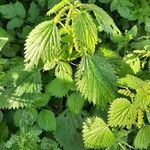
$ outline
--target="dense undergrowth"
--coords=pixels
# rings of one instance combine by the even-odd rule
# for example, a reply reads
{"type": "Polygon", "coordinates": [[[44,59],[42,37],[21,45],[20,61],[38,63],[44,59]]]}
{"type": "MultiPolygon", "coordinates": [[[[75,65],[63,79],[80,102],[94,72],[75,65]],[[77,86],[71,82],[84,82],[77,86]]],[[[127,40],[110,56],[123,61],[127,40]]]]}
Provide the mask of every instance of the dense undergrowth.
{"type": "Polygon", "coordinates": [[[87,149],[110,150],[150,149],[150,0],[83,0],[79,1],[73,0],[0,0],[0,110],[0,150],[83,150],[87,149]]]}

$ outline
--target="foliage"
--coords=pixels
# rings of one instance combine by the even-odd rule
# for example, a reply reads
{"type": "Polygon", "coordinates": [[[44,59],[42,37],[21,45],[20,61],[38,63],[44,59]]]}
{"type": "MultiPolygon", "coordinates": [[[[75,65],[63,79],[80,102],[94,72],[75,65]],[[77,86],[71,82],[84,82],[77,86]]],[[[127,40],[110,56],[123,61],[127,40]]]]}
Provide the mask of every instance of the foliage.
{"type": "Polygon", "coordinates": [[[150,2],[147,0],[45,0],[8,0],[1,0],[0,3],[0,109],[0,149],[5,150],[59,150],[110,149],[114,150],[127,149],[150,149],[150,46],[150,2]]]}
{"type": "Polygon", "coordinates": [[[105,123],[101,118],[95,117],[97,118],[88,118],[86,122],[84,123],[83,128],[83,139],[85,143],[85,146],[88,148],[104,148],[108,147],[115,142],[115,138],[113,134],[106,124],[105,123]]]}

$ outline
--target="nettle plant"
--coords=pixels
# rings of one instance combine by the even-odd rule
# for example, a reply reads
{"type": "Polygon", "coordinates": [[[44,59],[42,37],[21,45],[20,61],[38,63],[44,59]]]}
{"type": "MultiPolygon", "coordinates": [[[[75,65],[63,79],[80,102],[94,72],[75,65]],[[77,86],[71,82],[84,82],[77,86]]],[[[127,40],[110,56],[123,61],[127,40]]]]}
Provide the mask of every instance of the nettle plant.
{"type": "Polygon", "coordinates": [[[31,68],[38,65],[43,66],[44,70],[49,70],[54,68],[56,77],[60,79],[66,80],[70,82],[75,82],[76,86],[76,90],[80,92],[82,96],[90,102],[91,102],[102,107],[115,98],[116,82],[117,78],[110,64],[103,58],[96,54],[96,46],[99,41],[98,33],[101,31],[105,31],[111,36],[115,36],[120,35],[120,32],[111,18],[103,9],[96,6],[92,4],[83,4],[78,1],[72,2],[74,1],[63,0],[57,5],[49,11],[48,11],[47,15],[54,19],[51,19],[43,22],[36,26],[29,35],[26,41],[25,48],[25,56],[26,68],[31,68]],[[74,64],[74,60],[81,60],[79,64],[74,64]],[[74,74],[71,67],[75,67],[77,71],[74,74]]]}
{"type": "Polygon", "coordinates": [[[6,69],[11,66],[10,70],[0,76],[1,81],[0,86],[0,109],[15,109],[21,108],[14,113],[14,125],[20,129],[16,135],[12,135],[9,141],[3,145],[9,149],[11,148],[18,149],[38,149],[39,143],[41,144],[39,149],[48,149],[59,150],[62,146],[65,150],[102,149],[130,149],[134,148],[128,144],[135,145],[136,148],[148,148],[150,141],[150,126],[146,125],[149,119],[150,105],[150,81],[144,81],[131,75],[125,75],[128,73],[134,74],[134,72],[122,58],[119,54],[104,47],[99,45],[101,37],[105,32],[112,39],[119,39],[119,37],[123,37],[121,33],[110,16],[101,8],[93,4],[84,4],[78,1],[72,0],[63,0],[47,12],[47,20],[39,24],[32,30],[27,38],[25,45],[25,68],[22,59],[15,58],[11,60],[6,69]],[[84,118],[88,116],[82,109],[86,101],[105,111],[111,101],[112,103],[108,112],[108,122],[99,116],[89,117],[85,122],[84,118]],[[55,97],[64,100],[65,96],[65,109],[56,112],[56,116],[50,108],[49,104],[50,97],[55,97]],[[52,73],[56,77],[47,84],[43,83],[41,74],[43,70],[47,73],[52,73]],[[128,136],[132,131],[137,134],[135,140],[128,143],[128,136]],[[50,138],[45,137],[39,138],[44,131],[50,132],[50,138]],[[116,100],[118,84],[119,88],[118,93],[125,96],[116,100]],[[81,130],[85,147],[84,148],[80,134],[81,130]],[[118,81],[117,75],[123,77],[118,81]],[[81,128],[83,122],[83,128],[81,128]]]}

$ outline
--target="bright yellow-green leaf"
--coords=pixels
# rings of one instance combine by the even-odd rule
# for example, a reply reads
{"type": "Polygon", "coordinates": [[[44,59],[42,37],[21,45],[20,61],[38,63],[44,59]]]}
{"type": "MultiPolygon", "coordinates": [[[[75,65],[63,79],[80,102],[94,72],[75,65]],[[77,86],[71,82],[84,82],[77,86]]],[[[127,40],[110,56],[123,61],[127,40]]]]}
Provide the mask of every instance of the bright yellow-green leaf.
{"type": "Polygon", "coordinates": [[[34,65],[38,66],[37,65],[40,59],[41,58],[44,63],[45,63],[50,60],[54,57],[56,57],[60,51],[60,38],[58,32],[57,26],[51,21],[46,21],[41,23],[32,30],[28,37],[26,41],[25,48],[25,57],[26,67],[29,68],[33,67],[34,65]]]}
{"type": "Polygon", "coordinates": [[[112,132],[107,125],[102,119],[97,117],[92,117],[94,118],[89,118],[84,122],[83,127],[83,138],[86,148],[90,148],[94,149],[99,148],[97,149],[102,148],[106,148],[111,146],[115,141],[115,137],[112,132]]]}

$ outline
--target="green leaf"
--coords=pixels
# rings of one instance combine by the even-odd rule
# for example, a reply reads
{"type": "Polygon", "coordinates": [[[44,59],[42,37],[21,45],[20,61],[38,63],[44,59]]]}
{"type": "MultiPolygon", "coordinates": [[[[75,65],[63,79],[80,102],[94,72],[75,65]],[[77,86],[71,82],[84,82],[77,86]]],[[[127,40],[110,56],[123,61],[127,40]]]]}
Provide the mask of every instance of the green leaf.
{"type": "Polygon", "coordinates": [[[68,64],[70,63],[64,62],[59,62],[58,61],[57,66],[55,70],[55,74],[57,78],[58,76],[58,78],[70,81],[72,81],[72,69],[70,65],[68,64]]]}
{"type": "Polygon", "coordinates": [[[122,95],[126,96],[124,97],[129,97],[133,98],[135,96],[128,88],[126,89],[119,89],[118,92],[119,93],[122,95]]]}
{"type": "Polygon", "coordinates": [[[111,5],[111,11],[118,10],[119,14],[123,17],[125,18],[129,18],[130,12],[130,7],[134,6],[135,5],[128,0],[123,1],[125,0],[112,0],[111,5]]]}
{"type": "Polygon", "coordinates": [[[60,35],[59,37],[57,26],[51,21],[44,21],[37,26],[31,31],[26,41],[25,48],[26,49],[25,53],[25,57],[26,67],[29,68],[33,67],[34,65],[38,66],[36,65],[38,64],[40,57],[44,63],[45,63],[51,59],[52,59],[57,56],[60,51],[60,35]]]}
{"type": "Polygon", "coordinates": [[[121,16],[125,18],[128,18],[130,14],[130,9],[127,7],[123,6],[123,8],[120,4],[118,7],[118,11],[121,16]]]}
{"type": "Polygon", "coordinates": [[[136,136],[134,142],[134,146],[135,144],[136,149],[147,149],[150,144],[150,135],[149,137],[150,133],[150,125],[145,125],[145,126],[141,128],[136,136]]]}
{"type": "Polygon", "coordinates": [[[16,67],[7,72],[0,83],[1,87],[2,87],[0,90],[0,108],[5,109],[3,108],[8,108],[8,109],[12,108],[27,107],[33,104],[34,102],[34,101],[38,100],[40,94],[41,86],[41,78],[39,70],[35,69],[29,71],[25,71],[23,67],[24,66],[19,66],[17,67],[16,67]]]}
{"type": "Polygon", "coordinates": [[[72,27],[73,29],[73,33],[75,45],[78,51],[85,52],[92,54],[94,53],[95,49],[95,45],[96,45],[98,41],[97,30],[96,25],[95,25],[93,20],[90,15],[86,12],[83,11],[83,12],[76,13],[76,15],[74,15],[73,19],[73,23],[72,27]]]}
{"type": "Polygon", "coordinates": [[[108,121],[110,125],[111,126],[115,127],[117,126],[121,127],[125,127],[125,126],[129,128],[131,128],[132,125],[135,124],[137,112],[136,108],[125,98],[119,98],[115,100],[112,104],[109,111],[109,117],[108,121]]]}
{"type": "Polygon", "coordinates": [[[87,98],[89,102],[94,102],[92,103],[102,107],[115,98],[115,92],[114,92],[116,88],[116,81],[117,79],[111,66],[107,61],[100,57],[95,55],[96,56],[87,56],[83,57],[79,66],[78,70],[76,74],[76,82],[77,88],[85,98],[86,100],[87,98]]]}
{"type": "Polygon", "coordinates": [[[141,50],[145,47],[146,47],[150,45],[150,40],[148,39],[143,39],[142,37],[142,39],[135,42],[133,42],[130,44],[133,49],[141,50]]]}
{"type": "Polygon", "coordinates": [[[33,2],[31,2],[30,7],[28,11],[28,20],[33,23],[37,22],[36,21],[39,17],[40,13],[40,9],[37,4],[36,4],[33,2]]]}
{"type": "Polygon", "coordinates": [[[50,94],[49,94],[45,92],[46,93],[41,93],[40,97],[39,98],[34,104],[35,108],[37,106],[39,108],[40,108],[47,105],[51,97],[50,98],[50,94]]]}
{"type": "Polygon", "coordinates": [[[79,114],[81,111],[84,104],[84,100],[85,101],[83,97],[80,97],[82,96],[78,93],[74,93],[70,95],[67,100],[67,105],[70,111],[75,114],[79,114]]]}
{"type": "Polygon", "coordinates": [[[127,75],[126,77],[119,79],[118,83],[125,86],[129,87],[129,88],[137,90],[138,89],[142,87],[144,83],[142,80],[136,77],[131,75],[127,75]]]}
{"type": "Polygon", "coordinates": [[[120,76],[118,77],[123,77],[127,75],[128,74],[134,74],[132,69],[131,68],[123,59],[119,54],[118,56],[118,53],[112,50],[106,46],[102,46],[99,50],[99,52],[101,56],[106,58],[112,66],[116,72],[116,75],[120,76]]]}
{"type": "Polygon", "coordinates": [[[125,98],[119,98],[113,101],[115,102],[112,103],[110,108],[108,118],[109,116],[108,121],[109,125],[113,127],[119,126],[120,127],[125,127],[125,126],[129,128],[131,128],[132,125],[135,124],[136,119],[137,111],[133,104],[132,104],[125,98]]]}
{"type": "Polygon", "coordinates": [[[26,11],[23,5],[23,4],[18,1],[17,1],[14,6],[17,12],[17,15],[22,18],[25,18],[26,14],[26,11]]]}
{"type": "Polygon", "coordinates": [[[33,27],[26,25],[28,26],[24,26],[22,31],[22,35],[25,39],[30,32],[31,32],[32,28],[33,27]]]}
{"type": "Polygon", "coordinates": [[[142,108],[140,109],[145,109],[145,110],[149,107],[150,103],[150,81],[148,80],[149,81],[145,81],[145,82],[141,88],[139,88],[136,90],[137,94],[135,96],[134,103],[136,106],[142,108]]]}
{"type": "Polygon", "coordinates": [[[137,55],[133,54],[129,54],[125,56],[124,59],[125,60],[127,64],[129,64],[132,69],[136,75],[139,71],[140,73],[141,68],[141,64],[140,59],[137,55]]]}
{"type": "Polygon", "coordinates": [[[92,117],[94,118],[89,118],[84,122],[83,127],[83,137],[84,143],[87,149],[88,148],[93,149],[106,148],[110,147],[115,141],[115,138],[112,132],[108,127],[104,121],[100,118],[96,117],[92,117]]]}
{"type": "Polygon", "coordinates": [[[118,7],[118,0],[112,0],[110,7],[111,11],[113,11],[117,9],[118,7]]]}
{"type": "Polygon", "coordinates": [[[81,122],[80,123],[77,117],[78,116],[71,115],[70,113],[64,114],[62,114],[57,117],[57,128],[55,132],[54,130],[54,136],[55,138],[62,147],[63,145],[64,150],[84,150],[84,146],[82,142],[82,138],[80,134],[80,133],[77,132],[77,128],[75,123],[77,122],[78,124],[78,126],[81,122]]]}
{"type": "Polygon", "coordinates": [[[37,142],[39,142],[39,140],[40,140],[38,136],[41,134],[41,130],[37,129],[34,127],[32,127],[32,129],[28,131],[23,128],[21,128],[21,131],[16,135],[12,135],[5,145],[7,149],[13,149],[11,150],[19,149],[17,150],[22,149],[24,149],[24,146],[27,150],[28,149],[32,150],[37,149],[38,145],[37,142]]]}
{"type": "Polygon", "coordinates": [[[72,87],[72,82],[66,81],[68,80],[64,80],[57,78],[55,79],[49,83],[46,87],[46,92],[50,94],[51,96],[60,97],[64,97],[72,87]]]}
{"type": "Polygon", "coordinates": [[[48,110],[44,109],[46,110],[42,110],[39,114],[38,119],[38,124],[40,127],[41,128],[44,130],[49,131],[55,131],[56,129],[56,121],[54,113],[52,111],[48,110]]]}
{"type": "Polygon", "coordinates": [[[33,125],[33,124],[37,119],[38,114],[36,109],[34,108],[31,108],[27,109],[21,109],[17,110],[14,114],[14,122],[16,127],[21,127],[19,128],[25,127],[29,125],[33,125]]]}
{"type": "Polygon", "coordinates": [[[98,7],[95,5],[91,5],[91,11],[92,9],[96,17],[96,21],[97,20],[99,25],[105,32],[113,35],[117,34],[121,34],[119,30],[112,19],[102,8],[98,7]]]}
{"type": "Polygon", "coordinates": [[[1,5],[0,8],[0,13],[5,17],[3,18],[10,19],[11,19],[17,16],[17,11],[14,6],[15,5],[11,3],[6,5],[1,5]]]}
{"type": "Polygon", "coordinates": [[[138,30],[136,25],[132,27],[126,34],[126,35],[130,40],[134,38],[137,34],[138,30]]]}
{"type": "Polygon", "coordinates": [[[12,29],[21,27],[23,25],[24,21],[23,19],[16,17],[12,19],[8,22],[7,27],[7,29],[12,29]]]}
{"type": "Polygon", "coordinates": [[[107,13],[108,12],[106,12],[101,8],[93,4],[84,4],[86,5],[82,4],[84,5],[81,4],[81,8],[82,7],[87,10],[89,11],[93,11],[99,26],[100,31],[102,29],[107,33],[114,35],[118,34],[122,34],[121,33],[115,24],[113,20],[107,13]]]}
{"type": "Polygon", "coordinates": [[[9,57],[14,57],[20,49],[20,45],[16,43],[17,44],[9,44],[5,45],[5,47],[1,50],[3,51],[1,51],[4,56],[9,57]]]}

